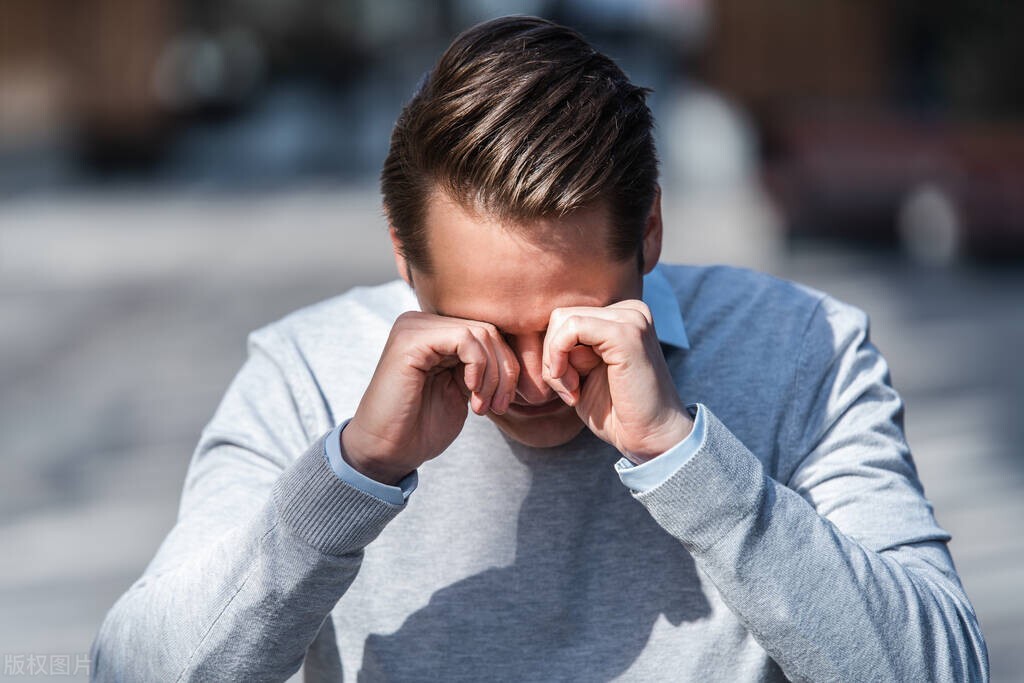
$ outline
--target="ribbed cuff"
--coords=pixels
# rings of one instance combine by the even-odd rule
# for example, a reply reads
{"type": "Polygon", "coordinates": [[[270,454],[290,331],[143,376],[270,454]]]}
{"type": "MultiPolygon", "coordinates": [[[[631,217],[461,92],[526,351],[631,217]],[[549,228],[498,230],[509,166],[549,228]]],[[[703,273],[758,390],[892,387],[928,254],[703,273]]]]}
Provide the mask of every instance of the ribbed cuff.
{"type": "Polygon", "coordinates": [[[677,444],[665,452],[639,465],[634,464],[624,457],[617,461],[615,467],[621,482],[633,491],[640,492],[650,490],[660,485],[695,454],[703,444],[706,431],[704,420],[704,410],[700,404],[692,404],[686,407],[694,421],[691,432],[677,444]]]}
{"type": "Polygon", "coordinates": [[[328,434],[325,440],[325,446],[328,463],[337,476],[351,485],[388,503],[395,505],[403,505],[418,485],[418,472],[414,470],[399,481],[397,485],[389,485],[371,478],[361,473],[346,462],[342,453],[340,437],[342,432],[350,420],[346,420],[328,434]]]}
{"type": "Polygon", "coordinates": [[[717,418],[710,410],[703,406],[706,428],[705,440],[696,453],[662,484],[648,491],[632,495],[648,509],[654,519],[669,533],[682,542],[687,549],[695,553],[709,549],[740,523],[757,515],[766,489],[762,464],[717,418]]]}
{"type": "Polygon", "coordinates": [[[325,439],[329,433],[317,439],[306,453],[284,472],[274,487],[272,496],[282,521],[298,536],[322,552],[332,555],[341,555],[359,551],[376,538],[383,529],[405,506],[387,503],[341,480],[331,468],[325,456],[325,439]]]}

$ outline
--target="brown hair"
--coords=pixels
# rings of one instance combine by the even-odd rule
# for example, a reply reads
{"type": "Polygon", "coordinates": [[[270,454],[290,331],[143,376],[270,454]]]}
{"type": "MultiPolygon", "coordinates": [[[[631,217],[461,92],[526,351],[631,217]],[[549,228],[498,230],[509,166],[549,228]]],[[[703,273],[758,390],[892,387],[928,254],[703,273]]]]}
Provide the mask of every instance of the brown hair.
{"type": "Polygon", "coordinates": [[[656,194],[657,160],[652,134],[653,120],[645,99],[649,89],[634,86],[612,60],[595,50],[577,32],[537,17],[505,17],[480,24],[458,35],[397,119],[380,179],[385,212],[400,241],[403,254],[412,266],[430,272],[423,221],[429,193],[439,189],[466,209],[483,212],[511,225],[524,225],[541,218],[558,217],[603,202],[609,207],[614,227],[609,250],[615,259],[634,257],[640,250],[646,218],[656,194]]]}

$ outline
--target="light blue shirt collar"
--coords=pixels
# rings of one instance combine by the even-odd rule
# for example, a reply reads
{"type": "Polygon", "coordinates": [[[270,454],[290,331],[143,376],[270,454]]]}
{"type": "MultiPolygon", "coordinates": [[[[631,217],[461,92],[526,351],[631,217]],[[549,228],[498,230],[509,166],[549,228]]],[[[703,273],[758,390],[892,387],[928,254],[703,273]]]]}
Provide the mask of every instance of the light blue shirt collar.
{"type": "Polygon", "coordinates": [[[663,343],[685,349],[690,347],[678,301],[670,284],[659,266],[643,277],[643,301],[651,311],[659,341],[663,343]]]}

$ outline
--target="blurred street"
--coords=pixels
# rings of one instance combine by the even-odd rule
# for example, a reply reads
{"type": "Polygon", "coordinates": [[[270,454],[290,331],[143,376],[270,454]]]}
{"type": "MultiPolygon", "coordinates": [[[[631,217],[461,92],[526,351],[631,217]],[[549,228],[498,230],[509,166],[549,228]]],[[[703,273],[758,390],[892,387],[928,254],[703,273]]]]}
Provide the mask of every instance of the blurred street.
{"type": "MultiPolygon", "coordinates": [[[[9,657],[69,655],[73,674],[77,657],[85,654],[104,613],[141,572],[174,520],[182,478],[198,435],[244,358],[246,333],[295,309],[353,287],[392,279],[393,265],[375,188],[327,186],[266,194],[192,195],[157,191],[39,195],[0,204],[0,548],[0,654],[9,657]]],[[[727,261],[758,267],[823,289],[868,311],[875,341],[889,360],[894,382],[906,400],[908,433],[922,480],[941,524],[953,534],[952,552],[988,638],[994,681],[1024,680],[1024,537],[1018,529],[1024,514],[1024,421],[1024,363],[1024,269],[936,268],[913,266],[897,254],[801,245],[783,252],[770,233],[771,216],[763,207],[720,196],[687,215],[667,200],[667,261],[727,261]]],[[[6,668],[3,680],[23,679],[6,668]]]]}

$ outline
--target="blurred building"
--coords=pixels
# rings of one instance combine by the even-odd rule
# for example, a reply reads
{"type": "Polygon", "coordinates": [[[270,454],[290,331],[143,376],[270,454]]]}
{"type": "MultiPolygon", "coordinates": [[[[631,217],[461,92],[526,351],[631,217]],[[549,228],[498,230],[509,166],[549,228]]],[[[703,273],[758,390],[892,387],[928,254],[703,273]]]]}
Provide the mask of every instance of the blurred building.
{"type": "Polygon", "coordinates": [[[749,111],[758,127],[766,184],[782,208],[790,235],[832,236],[849,240],[899,243],[918,261],[942,264],[964,255],[1017,259],[1024,255],[1024,89],[1018,72],[1024,65],[1024,45],[1018,38],[1024,23],[1024,8],[1021,4],[887,1],[760,2],[718,0],[707,65],[707,79],[749,111]]]}
{"type": "Polygon", "coordinates": [[[163,110],[151,86],[154,66],[164,44],[172,37],[177,21],[172,4],[163,0],[93,0],[71,3],[54,0],[5,0],[0,9],[0,155],[23,159],[28,153],[56,146],[84,143],[85,148],[112,149],[129,156],[149,155],[160,126],[163,110]]]}
{"type": "MultiPolygon", "coordinates": [[[[907,0],[646,0],[521,0],[501,3],[490,0],[177,0],[5,0],[0,9],[0,194],[103,179],[175,181],[217,187],[258,187],[311,177],[360,178],[376,176],[396,112],[451,36],[472,23],[504,13],[536,13],[577,27],[624,65],[634,80],[654,87],[653,105],[660,120],[676,98],[701,85],[750,121],[767,185],[781,207],[790,233],[903,242],[919,258],[943,262],[966,250],[1010,255],[1024,249],[1023,160],[1024,82],[1017,75],[1024,63],[1024,4],[907,0]]],[[[667,161],[705,169],[707,158],[669,148],[667,161]]]]}

